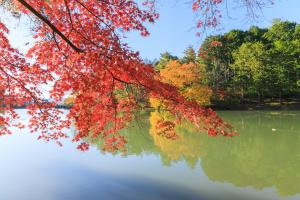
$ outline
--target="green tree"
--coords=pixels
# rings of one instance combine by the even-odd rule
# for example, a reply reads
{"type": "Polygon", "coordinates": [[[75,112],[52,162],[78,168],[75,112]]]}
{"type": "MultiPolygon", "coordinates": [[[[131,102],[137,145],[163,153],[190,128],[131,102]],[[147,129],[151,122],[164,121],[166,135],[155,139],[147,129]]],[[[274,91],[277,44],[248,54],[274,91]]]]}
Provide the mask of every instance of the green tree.
{"type": "Polygon", "coordinates": [[[240,87],[242,97],[244,98],[245,92],[252,93],[257,93],[258,103],[262,102],[261,101],[261,97],[266,90],[266,86],[270,78],[271,74],[268,74],[267,65],[266,63],[267,59],[267,55],[265,51],[264,46],[261,42],[249,43],[249,42],[241,45],[239,49],[233,53],[233,57],[235,62],[231,65],[235,72],[234,83],[240,87]]]}
{"type": "Polygon", "coordinates": [[[299,76],[300,62],[300,27],[295,23],[286,21],[282,21],[277,19],[269,29],[254,26],[245,31],[239,30],[232,30],[222,35],[210,36],[203,42],[199,51],[199,55],[198,62],[203,65],[207,72],[209,85],[216,95],[221,90],[225,92],[226,99],[233,99],[237,97],[244,99],[244,97],[250,98],[257,95],[259,103],[263,98],[275,97],[281,100],[282,96],[289,97],[293,96],[299,93],[300,80],[299,76]]]}
{"type": "Polygon", "coordinates": [[[154,67],[156,71],[160,71],[160,70],[165,68],[168,62],[172,60],[178,60],[178,57],[177,56],[173,56],[171,53],[167,52],[163,53],[162,53],[159,60],[155,65],[154,63],[154,67]]]}
{"type": "Polygon", "coordinates": [[[277,77],[274,83],[274,87],[278,89],[273,92],[276,92],[281,100],[282,95],[286,95],[298,92],[299,89],[297,83],[299,79],[299,59],[300,53],[299,49],[300,45],[300,38],[297,32],[296,27],[296,23],[284,21],[276,20],[273,21],[273,24],[265,34],[264,36],[269,42],[269,56],[271,63],[273,71],[272,73],[277,77]]]}
{"type": "Polygon", "coordinates": [[[183,63],[189,64],[190,62],[195,63],[196,63],[196,53],[193,47],[191,46],[190,46],[184,51],[184,55],[182,59],[181,60],[182,64],[183,63]]]}

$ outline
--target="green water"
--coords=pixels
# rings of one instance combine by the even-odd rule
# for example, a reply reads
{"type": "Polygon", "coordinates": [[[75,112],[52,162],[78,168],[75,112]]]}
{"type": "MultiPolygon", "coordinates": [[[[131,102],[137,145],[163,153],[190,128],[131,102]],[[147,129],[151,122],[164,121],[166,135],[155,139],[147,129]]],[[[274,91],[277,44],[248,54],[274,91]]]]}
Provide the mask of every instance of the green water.
{"type": "MultiPolygon", "coordinates": [[[[237,130],[240,135],[232,138],[218,137],[214,138],[198,132],[188,123],[184,122],[176,128],[180,139],[170,140],[156,135],[153,129],[155,120],[153,117],[161,115],[157,113],[147,113],[140,115],[130,128],[121,131],[128,139],[127,153],[113,153],[103,152],[103,143],[100,139],[93,141],[91,150],[84,153],[77,151],[75,144],[66,142],[62,149],[55,145],[38,142],[25,129],[21,132],[16,130],[14,135],[0,137],[0,157],[2,161],[0,167],[0,199],[127,199],[250,199],[270,200],[279,199],[300,200],[300,111],[294,111],[223,111],[218,113],[237,130]]],[[[28,118],[24,114],[24,119],[28,118]]]]}
{"type": "MultiPolygon", "coordinates": [[[[228,138],[220,137],[214,138],[200,133],[193,129],[192,125],[185,123],[181,126],[177,127],[177,132],[180,137],[175,141],[153,136],[149,134],[150,124],[148,115],[141,116],[141,118],[123,133],[128,137],[128,150],[127,154],[142,155],[148,153],[158,155],[161,159],[163,166],[170,166],[177,162],[185,162],[191,169],[195,169],[201,160],[200,166],[209,180],[219,182],[232,184],[238,188],[249,187],[259,190],[267,188],[274,188],[278,196],[283,197],[296,195],[300,193],[300,112],[256,111],[219,111],[219,115],[236,129],[239,135],[233,138],[228,138]]],[[[97,145],[101,150],[101,144],[97,145]]]]}

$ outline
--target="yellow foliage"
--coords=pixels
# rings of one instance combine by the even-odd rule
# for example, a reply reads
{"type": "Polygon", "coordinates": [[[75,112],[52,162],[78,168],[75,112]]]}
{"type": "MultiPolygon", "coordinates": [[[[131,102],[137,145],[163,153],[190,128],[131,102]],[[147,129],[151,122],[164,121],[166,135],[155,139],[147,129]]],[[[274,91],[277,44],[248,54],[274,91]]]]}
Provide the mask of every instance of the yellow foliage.
{"type": "Polygon", "coordinates": [[[211,104],[210,99],[212,95],[212,90],[207,86],[201,86],[197,85],[199,86],[193,86],[186,89],[182,91],[183,96],[190,100],[192,100],[196,101],[199,105],[202,105],[207,106],[211,104]]]}
{"type": "Polygon", "coordinates": [[[153,108],[158,109],[163,107],[163,102],[157,98],[151,97],[149,99],[150,104],[153,108]]]}
{"type": "Polygon", "coordinates": [[[74,102],[75,97],[76,96],[72,95],[68,97],[64,100],[64,104],[68,105],[72,105],[74,102]]]}
{"type": "MultiPolygon", "coordinates": [[[[165,68],[160,71],[160,75],[163,82],[170,84],[178,88],[178,89],[185,98],[189,100],[196,101],[200,105],[207,106],[211,104],[210,99],[212,95],[212,91],[207,85],[203,84],[201,79],[203,79],[205,75],[203,70],[201,70],[200,66],[194,63],[182,64],[178,61],[173,60],[166,64],[165,68]]],[[[157,106],[159,104],[156,102],[152,102],[157,106]]]]}
{"type": "MultiPolygon", "coordinates": [[[[194,134],[182,134],[182,129],[179,133],[179,139],[173,140],[168,139],[170,138],[163,137],[159,134],[158,134],[160,130],[157,127],[157,125],[160,121],[165,120],[172,120],[171,114],[167,112],[159,112],[155,111],[150,113],[150,129],[149,134],[153,137],[155,145],[159,147],[160,149],[166,156],[169,161],[175,161],[179,160],[184,157],[184,158],[192,160],[196,159],[197,160],[201,155],[202,154],[200,150],[202,145],[199,141],[200,140],[194,140],[195,136],[194,134]]],[[[184,127],[180,127],[181,129],[184,127]]]]}
{"type": "Polygon", "coordinates": [[[198,79],[196,71],[196,65],[193,63],[185,64],[181,64],[180,62],[172,60],[167,64],[165,68],[160,71],[160,73],[163,82],[170,84],[178,88],[184,87],[184,86],[194,82],[198,79]]]}

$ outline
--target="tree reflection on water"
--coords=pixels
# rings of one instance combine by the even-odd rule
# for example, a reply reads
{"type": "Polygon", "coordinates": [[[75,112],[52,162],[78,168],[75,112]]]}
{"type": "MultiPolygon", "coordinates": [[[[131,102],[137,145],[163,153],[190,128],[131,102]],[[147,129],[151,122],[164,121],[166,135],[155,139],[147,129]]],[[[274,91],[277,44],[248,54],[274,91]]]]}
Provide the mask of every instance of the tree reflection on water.
{"type": "MultiPolygon", "coordinates": [[[[274,187],[279,195],[283,196],[294,195],[300,193],[300,133],[299,112],[276,112],[234,111],[218,112],[222,117],[237,129],[241,136],[231,138],[221,137],[213,138],[198,132],[188,122],[183,122],[175,127],[178,138],[174,140],[164,137],[160,134],[157,134],[157,122],[162,119],[172,121],[172,116],[165,112],[156,112],[142,114],[137,121],[134,121],[130,127],[122,132],[126,137],[128,141],[126,155],[135,155],[152,154],[159,155],[163,164],[169,166],[176,162],[183,161],[191,168],[197,168],[198,162],[208,178],[213,181],[230,183],[239,187],[252,187],[259,190],[266,188],[274,187]]],[[[102,152],[103,144],[102,139],[91,140],[91,143],[97,146],[102,152]]]]}

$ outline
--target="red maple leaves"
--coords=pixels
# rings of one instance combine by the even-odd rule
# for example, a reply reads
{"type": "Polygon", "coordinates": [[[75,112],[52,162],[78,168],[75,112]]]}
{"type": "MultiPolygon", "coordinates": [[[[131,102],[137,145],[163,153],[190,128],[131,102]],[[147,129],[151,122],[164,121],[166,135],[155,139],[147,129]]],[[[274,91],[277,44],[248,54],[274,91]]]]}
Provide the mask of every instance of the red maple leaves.
{"type": "MultiPolygon", "coordinates": [[[[126,126],[133,116],[134,111],[139,107],[139,103],[128,89],[128,87],[142,88],[151,95],[163,101],[169,110],[179,118],[185,118],[200,128],[205,128],[210,135],[222,135],[229,136],[233,134],[231,127],[221,120],[212,110],[203,108],[194,102],[186,101],[175,88],[158,80],[152,66],[143,64],[137,52],[132,51],[123,40],[124,33],[133,30],[137,30],[144,36],[149,34],[143,22],[153,23],[158,17],[154,7],[153,1],[146,1],[141,8],[135,1],[113,0],[100,1],[94,0],[87,1],[81,0],[54,0],[50,1],[38,0],[29,0],[25,1],[15,0],[17,6],[22,13],[28,13],[39,19],[34,25],[36,43],[28,52],[27,57],[20,54],[17,50],[12,48],[6,38],[7,29],[4,24],[0,23],[0,43],[1,47],[0,72],[0,84],[2,105],[6,105],[1,109],[6,112],[0,119],[1,133],[9,132],[7,127],[11,124],[10,119],[18,117],[13,110],[15,104],[28,104],[29,113],[31,117],[29,126],[32,131],[41,131],[39,138],[48,141],[68,137],[63,131],[64,127],[69,127],[73,122],[77,129],[73,141],[80,142],[87,137],[103,137],[108,150],[124,148],[126,141],[124,137],[118,135],[118,131],[126,126]],[[62,117],[62,112],[55,108],[55,104],[70,94],[74,96],[73,106],[66,118],[62,117]],[[49,83],[55,82],[51,92],[52,103],[46,103],[42,101],[41,96],[40,85],[49,83]],[[29,64],[25,59],[30,58],[35,60],[35,64],[29,64]]],[[[81,150],[88,150],[88,144],[82,143],[77,148],[81,150]]],[[[194,5],[194,9],[200,8],[199,0],[194,5]]]]}

